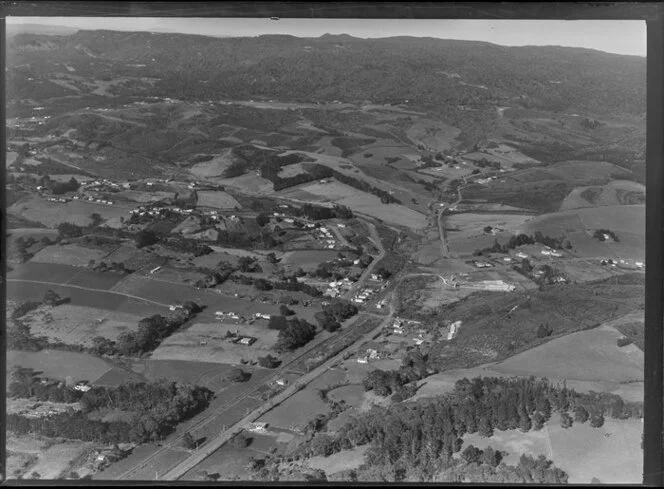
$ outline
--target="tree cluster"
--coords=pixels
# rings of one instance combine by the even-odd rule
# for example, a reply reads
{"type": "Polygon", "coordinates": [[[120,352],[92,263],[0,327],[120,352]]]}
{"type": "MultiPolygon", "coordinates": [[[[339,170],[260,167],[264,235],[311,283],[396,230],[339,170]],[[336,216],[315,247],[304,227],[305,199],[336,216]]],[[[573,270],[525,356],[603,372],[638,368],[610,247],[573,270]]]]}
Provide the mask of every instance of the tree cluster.
{"type": "Polygon", "coordinates": [[[59,437],[104,443],[124,443],[128,442],[141,443],[163,439],[172,432],[180,421],[188,418],[204,409],[212,397],[212,392],[205,388],[165,381],[154,383],[130,383],[111,388],[94,387],[80,396],[81,411],[64,413],[44,418],[29,418],[15,414],[6,416],[7,430],[18,435],[30,433],[48,437],[59,437]],[[118,421],[107,422],[89,419],[88,414],[97,410],[106,408],[135,413],[132,422],[118,421]]]}
{"type": "MultiPolygon", "coordinates": [[[[575,417],[576,422],[584,422],[595,416],[594,426],[599,426],[606,411],[618,417],[636,414],[641,409],[636,405],[628,405],[619,396],[599,394],[580,394],[563,386],[551,385],[547,379],[525,378],[478,378],[457,380],[454,390],[446,395],[405,404],[399,403],[387,408],[376,408],[351,420],[335,434],[315,439],[301,449],[305,456],[326,455],[357,446],[372,443],[366,454],[367,466],[385,465],[406,470],[413,467],[419,467],[426,480],[431,478],[438,469],[440,460],[450,460],[451,455],[461,449],[463,434],[476,432],[485,437],[493,436],[494,430],[522,430],[541,429],[553,412],[586,412],[584,417],[575,417]]],[[[382,378],[385,374],[373,374],[372,381],[382,378]]],[[[469,452],[468,457],[473,458],[478,454],[469,452]]],[[[397,375],[388,374],[391,380],[397,375]]]]}
{"type": "Polygon", "coordinates": [[[285,326],[279,330],[277,341],[275,345],[275,350],[279,352],[284,351],[291,351],[305,345],[315,337],[316,331],[316,327],[303,319],[299,318],[294,318],[287,321],[285,326]]]}
{"type": "MultiPolygon", "coordinates": [[[[522,245],[539,243],[554,249],[572,248],[565,245],[570,242],[564,240],[564,238],[555,238],[543,235],[539,230],[532,236],[521,234],[511,236],[508,242],[502,245],[495,239],[493,246],[487,248],[474,250],[473,254],[476,256],[482,255],[484,253],[507,253],[509,249],[514,249],[522,245]]],[[[485,232],[489,232],[492,230],[487,231],[485,227],[485,232]]]]}
{"type": "Polygon", "coordinates": [[[598,229],[594,232],[593,237],[598,239],[600,241],[605,241],[606,239],[604,235],[608,235],[613,241],[618,242],[619,242],[619,240],[616,234],[612,231],[608,229],[598,229]]]}

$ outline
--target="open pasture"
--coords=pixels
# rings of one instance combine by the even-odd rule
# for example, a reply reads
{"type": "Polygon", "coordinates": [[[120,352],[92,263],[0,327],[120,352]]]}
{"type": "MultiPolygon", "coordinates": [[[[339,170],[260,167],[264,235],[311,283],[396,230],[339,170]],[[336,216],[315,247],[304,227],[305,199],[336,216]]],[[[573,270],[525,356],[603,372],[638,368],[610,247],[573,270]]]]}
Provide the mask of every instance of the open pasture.
{"type": "Polygon", "coordinates": [[[450,149],[459,143],[454,139],[461,134],[461,130],[440,121],[422,118],[419,118],[417,122],[409,127],[406,132],[407,136],[414,144],[419,145],[421,144],[434,151],[442,151],[450,149]]]}
{"type": "Polygon", "coordinates": [[[334,473],[346,470],[355,469],[364,463],[364,455],[369,446],[368,444],[356,447],[350,450],[344,450],[327,457],[319,456],[313,457],[307,460],[307,464],[312,468],[322,470],[329,476],[334,473]]]}
{"type": "Polygon", "coordinates": [[[626,178],[632,175],[630,171],[613,164],[602,161],[585,161],[569,161],[557,163],[546,167],[545,171],[550,174],[560,178],[566,180],[582,185],[586,182],[591,185],[595,182],[608,183],[609,180],[617,178],[626,178]]]}
{"type": "Polygon", "coordinates": [[[55,228],[59,224],[63,222],[69,222],[81,226],[87,226],[92,222],[89,216],[93,213],[99,213],[104,220],[122,217],[128,217],[128,212],[131,206],[109,205],[105,205],[80,201],[73,201],[65,203],[54,203],[35,196],[18,202],[12,205],[8,210],[8,212],[28,220],[42,223],[50,227],[55,228]]]}
{"type": "MultiPolygon", "coordinates": [[[[49,282],[44,285],[52,283],[59,284],[63,286],[69,285],[104,290],[108,290],[124,278],[122,274],[110,272],[96,272],[75,267],[69,265],[52,263],[27,262],[15,267],[12,271],[7,274],[7,279],[18,279],[22,281],[35,282],[49,282]]],[[[9,283],[8,293],[12,287],[20,282],[9,283]]]]}
{"type": "Polygon", "coordinates": [[[612,206],[594,207],[564,211],[535,218],[525,223],[520,228],[518,232],[532,234],[536,231],[540,231],[544,234],[556,237],[567,236],[573,245],[573,253],[579,256],[590,257],[614,257],[638,259],[643,259],[645,254],[645,205],[623,205],[621,206],[612,206]],[[600,241],[592,237],[594,231],[600,228],[614,230],[621,242],[600,241]]]}
{"type": "Polygon", "coordinates": [[[643,380],[644,364],[643,353],[634,344],[618,348],[616,340],[624,336],[611,326],[603,326],[591,330],[572,333],[525,351],[492,366],[492,370],[511,375],[533,375],[543,377],[595,381],[604,381],[614,383],[637,381],[643,380]]]}
{"type": "Polygon", "coordinates": [[[99,336],[115,341],[120,334],[125,331],[136,331],[138,323],[143,317],[133,314],[129,314],[119,310],[112,311],[96,309],[89,307],[65,304],[57,307],[43,306],[27,315],[24,320],[30,325],[31,331],[35,336],[46,336],[52,341],[60,340],[65,343],[71,345],[76,344],[88,347],[92,345],[92,338],[99,336]]]}
{"type": "Polygon", "coordinates": [[[52,245],[44,248],[34,255],[31,259],[32,262],[38,262],[50,264],[56,264],[67,265],[77,267],[87,267],[90,260],[97,262],[101,261],[107,254],[106,252],[98,249],[86,248],[72,244],[70,245],[52,245]]]}
{"type": "Polygon", "coordinates": [[[160,201],[164,199],[171,198],[174,196],[174,192],[158,191],[150,191],[150,192],[134,190],[126,190],[113,194],[118,198],[126,199],[126,200],[138,203],[147,203],[160,201]]]}
{"type": "Polygon", "coordinates": [[[78,441],[54,442],[50,439],[27,436],[18,436],[10,435],[7,439],[7,452],[12,454],[7,461],[7,475],[15,479],[20,474],[26,479],[32,479],[31,474],[36,471],[42,480],[52,480],[56,479],[70,468],[71,464],[88,451],[94,449],[96,444],[78,441]],[[29,467],[22,467],[15,463],[28,458],[33,459],[29,467]]]}
{"type": "Polygon", "coordinates": [[[255,172],[250,172],[237,177],[227,179],[223,178],[214,179],[215,182],[231,188],[236,188],[242,191],[252,194],[264,195],[272,193],[274,190],[274,186],[272,182],[259,176],[255,172]]]}
{"type": "Polygon", "coordinates": [[[193,165],[188,171],[198,178],[218,177],[222,177],[225,170],[232,163],[233,159],[231,155],[231,150],[230,148],[223,151],[210,160],[193,165]]]}
{"type": "Polygon", "coordinates": [[[324,414],[329,411],[329,407],[320,397],[316,390],[309,388],[305,388],[289,398],[261,417],[256,421],[268,423],[271,426],[286,429],[298,430],[303,428],[308,422],[319,414],[324,414]]]}
{"type": "Polygon", "coordinates": [[[225,377],[227,373],[232,367],[231,365],[215,362],[194,361],[180,360],[163,360],[152,358],[136,361],[132,367],[135,372],[139,373],[150,381],[166,380],[207,387],[216,392],[229,386],[229,382],[225,377]]]}
{"type": "Polygon", "coordinates": [[[168,310],[163,306],[108,291],[94,291],[63,285],[57,285],[33,282],[15,282],[9,281],[7,289],[7,297],[17,301],[41,301],[48,289],[52,289],[62,297],[71,297],[71,305],[90,307],[110,311],[121,310],[126,313],[139,315],[143,317],[158,313],[163,314],[168,310]]]}
{"type": "Polygon", "coordinates": [[[476,433],[464,436],[464,446],[473,445],[481,449],[491,446],[497,450],[503,450],[509,454],[505,459],[506,464],[517,464],[519,456],[524,453],[534,456],[544,455],[568,474],[570,484],[589,484],[593,478],[597,478],[602,484],[640,484],[642,480],[643,451],[639,448],[643,426],[639,420],[617,420],[606,418],[602,428],[593,428],[587,423],[576,423],[569,429],[561,428],[558,414],[554,414],[542,430],[523,433],[517,430],[498,431],[490,438],[484,438],[476,433]]]}
{"type": "Polygon", "coordinates": [[[464,165],[460,164],[461,165],[449,166],[443,165],[436,167],[425,168],[417,170],[417,172],[423,174],[440,178],[444,178],[448,180],[459,179],[470,176],[475,168],[473,165],[469,164],[464,165]]]}
{"type": "Polygon", "coordinates": [[[235,480],[251,480],[252,474],[248,467],[252,460],[257,456],[256,452],[249,447],[245,448],[236,448],[229,444],[225,444],[184,475],[181,480],[186,481],[202,481],[202,475],[204,471],[210,474],[220,474],[220,480],[224,481],[235,480]]]}
{"type": "Polygon", "coordinates": [[[196,360],[204,362],[234,364],[240,364],[240,359],[255,360],[260,356],[265,356],[269,353],[275,354],[271,350],[277,338],[278,331],[268,329],[266,324],[257,326],[251,325],[245,325],[225,324],[219,323],[197,323],[183,331],[176,333],[164,340],[158,348],[152,353],[152,358],[158,360],[196,360]],[[241,334],[258,338],[252,346],[231,343],[225,339],[226,333],[237,331],[241,334]]]}
{"type": "Polygon", "coordinates": [[[296,269],[301,268],[304,270],[315,270],[319,264],[337,258],[337,251],[329,250],[301,250],[297,251],[289,251],[284,254],[280,262],[281,265],[290,269],[296,269]]]}
{"type": "Polygon", "coordinates": [[[472,253],[473,250],[491,246],[496,239],[501,243],[505,241],[529,220],[532,216],[525,214],[484,214],[462,213],[453,214],[443,217],[451,251],[462,253],[472,253]],[[488,226],[501,230],[496,235],[483,231],[488,226]]]}
{"type": "Polygon", "coordinates": [[[226,192],[220,191],[199,191],[197,193],[198,197],[197,206],[202,207],[209,207],[221,209],[239,209],[241,206],[234,197],[226,192]]]}
{"type": "MultiPolygon", "coordinates": [[[[326,184],[314,183],[305,186],[298,190],[317,197],[320,202],[331,202],[349,207],[355,212],[368,215],[382,220],[387,223],[404,226],[414,229],[420,229],[426,226],[426,216],[403,205],[397,204],[383,204],[378,197],[361,191],[347,185],[335,181],[326,184]]],[[[296,197],[302,199],[302,196],[296,197]]]]}
{"type": "Polygon", "coordinates": [[[629,199],[638,199],[645,198],[645,186],[639,183],[627,180],[614,180],[602,186],[587,186],[575,188],[565,199],[561,205],[560,210],[568,210],[586,207],[623,205],[631,203],[629,199]]]}
{"type": "Polygon", "coordinates": [[[52,240],[56,239],[58,235],[57,230],[46,228],[15,228],[6,230],[10,235],[6,241],[9,248],[17,238],[21,237],[25,240],[32,238],[36,240],[39,240],[45,236],[52,240]]]}
{"type": "Polygon", "coordinates": [[[55,350],[44,350],[37,352],[7,350],[7,369],[11,370],[14,366],[19,366],[33,369],[46,377],[64,381],[68,378],[75,382],[82,380],[93,382],[111,369],[112,365],[97,357],[84,353],[55,350]]]}

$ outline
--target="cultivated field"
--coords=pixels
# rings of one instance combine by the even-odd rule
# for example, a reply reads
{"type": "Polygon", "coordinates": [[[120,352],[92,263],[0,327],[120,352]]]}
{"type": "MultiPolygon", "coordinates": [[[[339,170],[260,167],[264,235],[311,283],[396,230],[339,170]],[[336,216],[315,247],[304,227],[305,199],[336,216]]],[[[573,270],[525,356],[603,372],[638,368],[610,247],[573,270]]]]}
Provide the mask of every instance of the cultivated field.
{"type": "Polygon", "coordinates": [[[77,246],[73,245],[56,245],[48,246],[34,255],[31,261],[44,263],[68,265],[76,267],[87,267],[90,260],[94,260],[96,262],[100,262],[108,254],[101,250],[77,246]]]}
{"type": "Polygon", "coordinates": [[[222,209],[228,209],[241,208],[241,206],[234,197],[223,191],[197,191],[198,198],[197,205],[201,207],[210,207],[222,209]]]}
{"type": "Polygon", "coordinates": [[[240,364],[240,359],[255,360],[270,353],[274,354],[271,348],[276,342],[278,331],[267,329],[267,324],[251,325],[240,325],[216,323],[197,323],[183,331],[176,333],[165,339],[153,353],[152,358],[156,360],[182,360],[232,364],[240,364]],[[231,343],[225,339],[226,333],[238,330],[241,335],[252,336],[258,338],[252,346],[231,343]]]}

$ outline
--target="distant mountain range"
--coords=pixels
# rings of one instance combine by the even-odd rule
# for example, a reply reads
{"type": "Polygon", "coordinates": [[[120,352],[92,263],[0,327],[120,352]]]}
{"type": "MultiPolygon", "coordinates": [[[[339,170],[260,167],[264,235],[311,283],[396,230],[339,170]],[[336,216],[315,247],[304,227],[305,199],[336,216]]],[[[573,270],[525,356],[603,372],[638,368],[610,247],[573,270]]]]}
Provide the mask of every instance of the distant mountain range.
{"type": "Polygon", "coordinates": [[[76,33],[80,29],[64,26],[60,26],[37,24],[14,24],[10,22],[6,22],[6,32],[8,37],[25,33],[47,35],[67,36],[76,33]]]}
{"type": "Polygon", "coordinates": [[[644,115],[646,108],[646,58],[617,55],[586,49],[562,47],[505,47],[483,42],[410,37],[361,39],[346,35],[324,35],[319,38],[301,38],[285,35],[266,35],[248,38],[221,38],[186,34],[82,30],[68,35],[16,33],[8,40],[8,68],[24,75],[62,71],[62,62],[74,67],[80,76],[139,76],[159,79],[154,88],[154,94],[186,99],[201,98],[245,99],[262,97],[283,100],[393,103],[408,100],[410,105],[450,110],[459,106],[481,107],[511,105],[562,112],[594,114],[599,116],[644,115]]]}

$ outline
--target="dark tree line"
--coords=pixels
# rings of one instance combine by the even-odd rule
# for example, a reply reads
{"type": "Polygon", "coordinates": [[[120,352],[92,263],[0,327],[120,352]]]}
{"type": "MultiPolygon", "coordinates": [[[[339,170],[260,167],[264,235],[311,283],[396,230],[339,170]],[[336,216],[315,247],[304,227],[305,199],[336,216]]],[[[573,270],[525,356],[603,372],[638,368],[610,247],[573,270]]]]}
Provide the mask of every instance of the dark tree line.
{"type": "Polygon", "coordinates": [[[387,191],[373,186],[367,183],[366,181],[357,179],[345,174],[332,169],[326,166],[318,164],[312,164],[309,170],[314,179],[320,179],[333,177],[340,182],[362,191],[373,194],[380,198],[382,203],[392,203],[401,204],[401,201],[394,197],[387,191]]]}
{"type": "Polygon", "coordinates": [[[97,355],[112,355],[118,353],[124,355],[139,355],[154,350],[161,342],[165,338],[175,331],[193,316],[202,310],[200,306],[188,300],[182,307],[170,313],[165,317],[157,314],[139,321],[137,332],[128,331],[121,333],[118,337],[117,342],[109,340],[103,337],[95,337],[90,352],[97,355]]]}
{"type": "Polygon", "coordinates": [[[256,289],[264,291],[275,289],[279,290],[298,291],[302,292],[314,297],[318,297],[322,296],[322,292],[314,286],[298,281],[293,275],[289,279],[275,282],[262,278],[249,277],[245,275],[235,274],[229,278],[233,281],[245,285],[253,285],[256,289]]]}
{"type": "MultiPolygon", "coordinates": [[[[555,238],[544,235],[538,230],[534,235],[530,236],[525,234],[513,235],[506,244],[500,245],[497,240],[495,240],[493,246],[487,248],[475,250],[473,254],[477,256],[483,253],[507,253],[509,249],[514,249],[522,245],[539,243],[554,249],[560,250],[564,248],[571,249],[571,243],[563,238],[555,238]]],[[[486,227],[484,232],[488,232],[486,227]]]]}

